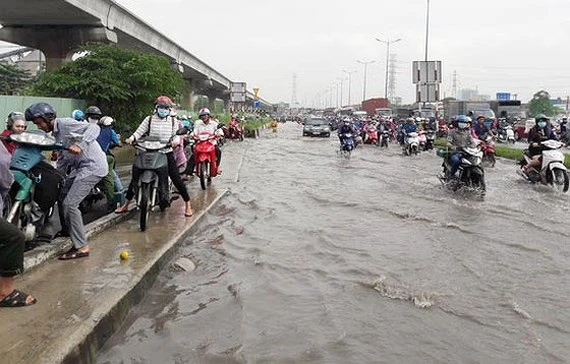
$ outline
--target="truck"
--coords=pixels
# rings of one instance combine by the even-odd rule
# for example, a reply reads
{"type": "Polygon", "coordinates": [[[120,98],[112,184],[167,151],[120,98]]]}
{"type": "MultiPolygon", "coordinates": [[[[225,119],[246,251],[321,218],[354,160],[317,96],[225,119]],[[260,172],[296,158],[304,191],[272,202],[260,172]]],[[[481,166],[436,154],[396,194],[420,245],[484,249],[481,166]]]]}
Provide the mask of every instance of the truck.
{"type": "Polygon", "coordinates": [[[523,108],[520,100],[497,100],[490,102],[490,107],[498,117],[502,119],[506,119],[510,121],[516,119],[526,119],[526,113],[523,108]]]}
{"type": "Polygon", "coordinates": [[[376,109],[383,108],[388,108],[389,104],[388,99],[384,98],[373,98],[362,101],[360,110],[366,112],[368,116],[372,116],[376,114],[376,109]]]}
{"type": "Polygon", "coordinates": [[[454,117],[458,115],[466,115],[474,118],[478,115],[483,115],[487,119],[485,120],[496,124],[496,117],[494,112],[491,108],[490,102],[479,102],[456,100],[445,100],[443,105],[444,117],[445,120],[450,121],[454,117]]]}

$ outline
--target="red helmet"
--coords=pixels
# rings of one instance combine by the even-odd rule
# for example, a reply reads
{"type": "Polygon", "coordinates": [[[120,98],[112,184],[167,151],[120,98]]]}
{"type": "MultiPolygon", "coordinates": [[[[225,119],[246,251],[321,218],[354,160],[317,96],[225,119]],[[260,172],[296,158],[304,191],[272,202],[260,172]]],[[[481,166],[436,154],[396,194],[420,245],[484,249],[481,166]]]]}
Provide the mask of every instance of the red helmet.
{"type": "Polygon", "coordinates": [[[161,106],[172,107],[173,103],[171,99],[169,97],[160,95],[162,96],[157,97],[155,101],[155,106],[161,106]]]}

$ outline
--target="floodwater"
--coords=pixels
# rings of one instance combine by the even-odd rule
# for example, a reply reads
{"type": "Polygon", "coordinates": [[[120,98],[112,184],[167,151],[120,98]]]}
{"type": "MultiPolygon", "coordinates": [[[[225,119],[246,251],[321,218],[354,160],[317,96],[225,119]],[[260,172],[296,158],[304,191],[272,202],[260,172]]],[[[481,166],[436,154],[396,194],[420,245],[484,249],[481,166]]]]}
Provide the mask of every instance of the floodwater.
{"type": "Polygon", "coordinates": [[[268,133],[258,140],[245,140],[246,152],[239,182],[232,187],[232,191],[202,222],[198,232],[186,240],[178,255],[192,259],[198,267],[191,272],[168,265],[141,304],[134,308],[122,329],[108,341],[98,357],[98,363],[564,363],[570,361],[570,294],[569,197],[544,186],[529,186],[515,174],[515,162],[500,159],[495,168],[487,170],[487,195],[483,201],[453,195],[441,188],[437,177],[442,161],[432,152],[405,158],[393,143],[387,151],[371,146],[357,149],[349,160],[336,155],[338,140],[335,133],[330,139],[303,138],[298,124],[281,124],[277,137],[268,133]]]}

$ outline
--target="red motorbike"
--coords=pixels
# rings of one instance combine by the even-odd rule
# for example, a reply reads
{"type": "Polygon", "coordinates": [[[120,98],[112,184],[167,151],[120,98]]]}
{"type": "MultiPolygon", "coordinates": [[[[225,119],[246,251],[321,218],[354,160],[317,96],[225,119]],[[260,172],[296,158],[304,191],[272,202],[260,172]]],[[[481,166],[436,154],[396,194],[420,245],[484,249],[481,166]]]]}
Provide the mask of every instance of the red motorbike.
{"type": "Polygon", "coordinates": [[[212,142],[217,136],[207,131],[203,131],[194,136],[195,141],[193,154],[195,165],[195,173],[199,178],[201,187],[204,191],[207,185],[211,183],[211,178],[216,176],[217,174],[216,151],[215,146],[212,142]]]}
{"type": "Polygon", "coordinates": [[[237,140],[242,141],[244,140],[243,131],[239,123],[235,120],[231,120],[228,126],[223,128],[224,134],[227,140],[228,139],[239,139],[237,140]]]}
{"type": "Polygon", "coordinates": [[[492,136],[488,135],[480,140],[478,138],[481,149],[483,153],[482,164],[486,167],[494,167],[496,162],[495,157],[495,147],[492,136]]]}
{"type": "Polygon", "coordinates": [[[374,126],[370,126],[366,128],[366,136],[365,143],[367,144],[371,144],[378,145],[378,137],[377,128],[374,126]]]}

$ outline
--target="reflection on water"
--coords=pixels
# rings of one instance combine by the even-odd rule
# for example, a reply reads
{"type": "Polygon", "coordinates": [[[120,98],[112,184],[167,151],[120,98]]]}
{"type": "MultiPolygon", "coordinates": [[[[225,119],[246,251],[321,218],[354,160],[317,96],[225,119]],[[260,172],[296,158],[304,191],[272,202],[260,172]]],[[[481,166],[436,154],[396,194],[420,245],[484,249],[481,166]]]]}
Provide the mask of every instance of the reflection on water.
{"type": "Polygon", "coordinates": [[[290,123],[281,126],[277,136],[267,134],[257,141],[246,141],[247,150],[239,181],[225,199],[204,219],[195,235],[189,237],[177,256],[191,259],[197,267],[192,272],[174,268],[174,264],[163,270],[149,295],[132,313],[121,331],[111,338],[99,357],[99,363],[440,363],[444,362],[525,363],[564,362],[570,353],[567,343],[570,324],[567,299],[570,295],[570,249],[566,244],[569,234],[563,222],[569,210],[568,198],[541,187],[534,187],[518,182],[513,161],[499,161],[494,169],[488,171],[488,192],[484,202],[457,198],[440,189],[436,176],[441,162],[432,152],[404,158],[393,144],[387,151],[368,146],[356,150],[349,161],[336,155],[336,135],[329,139],[300,138],[301,128],[290,123]]]}

